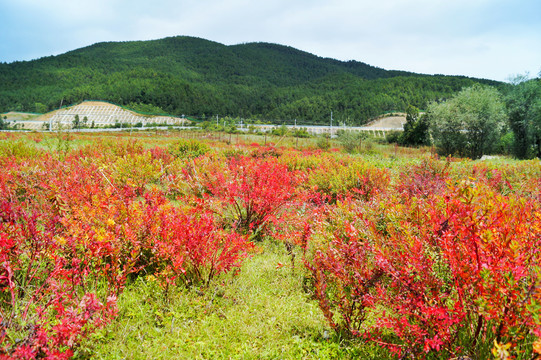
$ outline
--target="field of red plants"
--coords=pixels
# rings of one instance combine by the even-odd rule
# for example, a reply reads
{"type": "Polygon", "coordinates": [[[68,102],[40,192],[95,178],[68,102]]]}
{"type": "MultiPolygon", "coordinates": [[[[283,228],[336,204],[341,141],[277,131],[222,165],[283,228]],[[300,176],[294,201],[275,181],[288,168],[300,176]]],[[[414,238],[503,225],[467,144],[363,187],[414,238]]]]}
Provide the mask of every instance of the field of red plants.
{"type": "Polygon", "coordinates": [[[95,137],[91,143],[68,149],[44,149],[28,140],[0,139],[0,358],[29,359],[71,359],[81,342],[119,317],[117,299],[128,285],[139,278],[157,281],[165,296],[175,287],[197,287],[203,291],[220,275],[239,272],[245,259],[257,256],[263,239],[271,237],[282,243],[290,256],[290,270],[304,273],[306,300],[316,301],[328,324],[340,336],[380,347],[396,358],[461,358],[531,359],[541,357],[541,166],[538,160],[519,162],[505,161],[484,163],[426,156],[414,159],[354,155],[311,149],[300,150],[250,145],[231,146],[181,139],[157,146],[123,138],[104,140],[95,137]]]}

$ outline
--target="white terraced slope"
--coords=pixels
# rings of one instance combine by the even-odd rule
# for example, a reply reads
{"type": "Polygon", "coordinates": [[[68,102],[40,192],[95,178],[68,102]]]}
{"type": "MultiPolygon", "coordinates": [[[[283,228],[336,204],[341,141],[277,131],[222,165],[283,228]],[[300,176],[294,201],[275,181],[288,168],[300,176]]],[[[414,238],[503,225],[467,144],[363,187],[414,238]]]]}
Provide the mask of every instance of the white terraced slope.
{"type": "Polygon", "coordinates": [[[122,108],[116,105],[104,102],[90,101],[86,101],[80,104],[45,114],[35,120],[40,121],[40,126],[52,124],[53,128],[72,128],[76,115],[78,115],[82,126],[86,117],[87,123],[84,125],[89,126],[93,123],[97,127],[112,125],[119,123],[126,125],[134,125],[138,123],[145,125],[152,123],[167,125],[181,125],[186,122],[182,118],[166,116],[145,116],[122,108]]]}

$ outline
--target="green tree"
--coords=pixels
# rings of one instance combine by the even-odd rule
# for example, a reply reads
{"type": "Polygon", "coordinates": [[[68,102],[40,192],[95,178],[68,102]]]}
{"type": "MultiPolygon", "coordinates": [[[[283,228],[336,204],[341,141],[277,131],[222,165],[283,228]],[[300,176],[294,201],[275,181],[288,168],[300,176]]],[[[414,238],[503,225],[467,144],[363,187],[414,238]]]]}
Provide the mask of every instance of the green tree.
{"type": "Polygon", "coordinates": [[[514,134],[512,149],[513,155],[520,159],[526,159],[536,157],[541,157],[541,78],[533,79],[529,80],[525,77],[518,77],[514,79],[514,84],[512,89],[506,98],[506,103],[509,115],[509,125],[514,134]]]}
{"type": "Polygon", "coordinates": [[[499,93],[496,89],[488,86],[475,85],[464,89],[447,101],[440,103],[431,103],[428,108],[430,132],[439,153],[443,155],[452,155],[465,156],[475,159],[479,158],[484,154],[492,152],[500,137],[506,118],[506,109],[499,93]]]}
{"type": "Polygon", "coordinates": [[[406,122],[411,124],[416,122],[419,116],[419,109],[416,107],[410,104],[406,109],[406,122]]]}
{"type": "Polygon", "coordinates": [[[406,122],[404,125],[404,130],[398,139],[398,143],[401,145],[427,145],[430,143],[428,133],[428,119],[423,113],[421,116],[419,110],[416,106],[408,105],[406,112],[406,122]]]}
{"type": "Polygon", "coordinates": [[[279,127],[277,127],[272,130],[272,134],[278,136],[284,136],[290,132],[285,124],[283,124],[279,127]]]}
{"type": "Polygon", "coordinates": [[[442,155],[456,155],[460,156],[464,155],[464,151],[467,142],[465,136],[462,132],[465,126],[460,117],[456,116],[456,111],[450,102],[446,102],[438,103],[434,102],[428,105],[427,113],[430,121],[429,130],[438,152],[442,155]]]}
{"type": "Polygon", "coordinates": [[[48,110],[48,109],[47,105],[43,104],[38,102],[39,103],[35,103],[35,109],[36,113],[38,113],[42,114],[47,112],[48,110]]]}
{"type": "Polygon", "coordinates": [[[80,119],[78,114],[76,114],[73,121],[73,128],[78,129],[80,125],[80,119]]]}
{"type": "Polygon", "coordinates": [[[337,136],[339,141],[342,145],[344,149],[347,153],[353,153],[357,151],[360,147],[361,141],[367,138],[365,133],[351,131],[339,130],[337,136]]]}

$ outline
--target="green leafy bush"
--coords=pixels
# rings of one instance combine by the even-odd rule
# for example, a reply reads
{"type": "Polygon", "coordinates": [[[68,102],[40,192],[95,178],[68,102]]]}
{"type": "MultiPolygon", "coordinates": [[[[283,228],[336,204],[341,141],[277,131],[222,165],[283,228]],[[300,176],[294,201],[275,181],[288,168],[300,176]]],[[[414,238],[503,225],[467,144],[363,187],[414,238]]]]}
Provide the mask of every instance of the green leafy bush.
{"type": "Polygon", "coordinates": [[[352,153],[356,151],[359,147],[361,141],[366,138],[365,134],[359,132],[347,131],[342,131],[342,130],[338,132],[338,139],[347,153],[352,153]]]}
{"type": "Polygon", "coordinates": [[[179,158],[193,158],[201,156],[205,154],[211,150],[207,145],[196,140],[192,140],[180,139],[174,143],[169,146],[169,151],[175,156],[179,158]]]}

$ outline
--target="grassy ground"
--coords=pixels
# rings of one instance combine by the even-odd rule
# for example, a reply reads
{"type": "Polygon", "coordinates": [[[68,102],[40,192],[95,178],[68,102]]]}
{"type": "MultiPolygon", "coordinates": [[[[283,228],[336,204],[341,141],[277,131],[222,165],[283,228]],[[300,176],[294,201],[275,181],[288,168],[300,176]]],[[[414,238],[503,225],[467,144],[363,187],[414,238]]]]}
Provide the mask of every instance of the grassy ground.
{"type": "Polygon", "coordinates": [[[289,258],[282,245],[269,240],[259,245],[259,252],[245,263],[238,275],[218,278],[206,289],[195,289],[175,288],[166,295],[151,278],[141,279],[129,285],[119,299],[120,316],[107,328],[99,332],[82,345],[76,358],[111,359],[329,359],[380,358],[369,347],[339,339],[327,325],[318,306],[303,289],[302,263],[293,272],[290,266],[276,266],[289,263],[289,258]]]}

